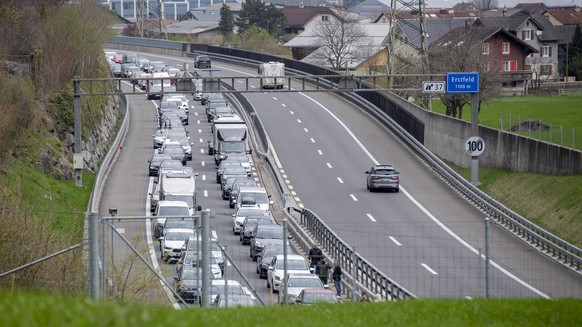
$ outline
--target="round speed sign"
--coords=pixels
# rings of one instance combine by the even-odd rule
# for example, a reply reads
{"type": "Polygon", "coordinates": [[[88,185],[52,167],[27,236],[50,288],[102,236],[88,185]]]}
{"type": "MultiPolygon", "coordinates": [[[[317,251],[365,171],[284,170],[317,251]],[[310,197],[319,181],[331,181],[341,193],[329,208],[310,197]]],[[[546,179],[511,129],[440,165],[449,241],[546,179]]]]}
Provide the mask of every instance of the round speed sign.
{"type": "Polygon", "coordinates": [[[480,137],[476,136],[472,136],[467,139],[465,143],[465,149],[468,154],[472,156],[478,156],[482,154],[484,152],[485,148],[485,144],[484,140],[480,137]]]}

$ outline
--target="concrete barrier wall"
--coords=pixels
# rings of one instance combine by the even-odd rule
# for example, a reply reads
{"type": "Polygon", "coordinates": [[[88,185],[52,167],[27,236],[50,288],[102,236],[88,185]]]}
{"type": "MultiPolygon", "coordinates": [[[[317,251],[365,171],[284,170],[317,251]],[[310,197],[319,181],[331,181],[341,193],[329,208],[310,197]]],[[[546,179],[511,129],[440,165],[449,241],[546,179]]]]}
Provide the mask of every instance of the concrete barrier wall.
{"type": "MultiPolygon", "coordinates": [[[[479,158],[479,167],[507,169],[518,172],[530,172],[554,175],[573,174],[582,174],[582,151],[568,148],[523,136],[487,127],[479,126],[479,136],[483,138],[486,144],[485,152],[479,158]]],[[[464,143],[471,135],[469,122],[432,112],[420,108],[393,94],[384,92],[392,101],[425,123],[425,133],[424,144],[429,150],[442,159],[463,167],[469,167],[471,158],[465,151],[464,143]]]]}

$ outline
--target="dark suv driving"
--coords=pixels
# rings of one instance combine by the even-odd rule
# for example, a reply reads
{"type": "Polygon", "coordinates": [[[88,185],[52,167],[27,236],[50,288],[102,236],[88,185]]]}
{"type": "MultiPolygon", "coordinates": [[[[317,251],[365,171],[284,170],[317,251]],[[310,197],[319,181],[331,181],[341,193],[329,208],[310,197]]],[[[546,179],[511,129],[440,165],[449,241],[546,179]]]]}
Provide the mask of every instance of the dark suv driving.
{"type": "Polygon", "coordinates": [[[392,165],[375,165],[370,170],[365,172],[367,175],[367,188],[370,192],[381,189],[392,190],[399,193],[399,172],[394,169],[392,165]]]}
{"type": "Polygon", "coordinates": [[[194,67],[197,68],[211,68],[211,61],[208,55],[200,55],[196,57],[194,61],[194,67]]]}

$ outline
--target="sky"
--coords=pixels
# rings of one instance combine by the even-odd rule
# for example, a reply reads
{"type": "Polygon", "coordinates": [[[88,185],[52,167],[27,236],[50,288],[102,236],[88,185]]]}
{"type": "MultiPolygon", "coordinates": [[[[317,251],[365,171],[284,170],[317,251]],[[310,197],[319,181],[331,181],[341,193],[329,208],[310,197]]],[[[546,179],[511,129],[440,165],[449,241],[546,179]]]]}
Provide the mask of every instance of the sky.
{"type": "MultiPolygon", "coordinates": [[[[543,2],[546,6],[561,5],[570,5],[574,4],[582,7],[582,0],[498,0],[499,6],[501,9],[504,5],[509,8],[513,8],[516,4],[521,3],[536,3],[543,2]]],[[[430,7],[432,8],[436,7],[449,8],[454,6],[455,4],[463,2],[471,2],[471,0],[425,0],[426,4],[426,7],[430,7]]]]}

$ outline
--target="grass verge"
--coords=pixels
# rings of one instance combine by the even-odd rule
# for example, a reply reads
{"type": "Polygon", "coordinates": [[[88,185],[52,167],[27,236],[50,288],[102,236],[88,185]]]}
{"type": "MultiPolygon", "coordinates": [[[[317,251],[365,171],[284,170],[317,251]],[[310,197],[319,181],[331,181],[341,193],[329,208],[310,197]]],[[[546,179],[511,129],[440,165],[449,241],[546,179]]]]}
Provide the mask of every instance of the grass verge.
{"type": "Polygon", "coordinates": [[[92,302],[86,298],[58,297],[41,294],[21,293],[13,294],[5,293],[0,296],[0,315],[4,326],[144,326],[151,325],[192,326],[235,326],[239,327],[272,326],[430,326],[434,325],[443,326],[579,326],[582,319],[582,301],[570,299],[554,300],[509,300],[487,299],[465,300],[416,300],[395,302],[357,303],[348,302],[335,305],[325,305],[251,308],[203,309],[196,308],[174,311],[165,307],[142,306],[126,304],[104,304],[92,302]]]}

